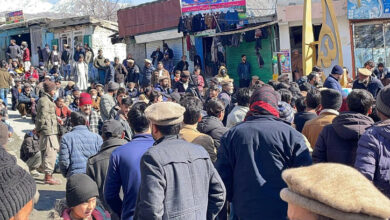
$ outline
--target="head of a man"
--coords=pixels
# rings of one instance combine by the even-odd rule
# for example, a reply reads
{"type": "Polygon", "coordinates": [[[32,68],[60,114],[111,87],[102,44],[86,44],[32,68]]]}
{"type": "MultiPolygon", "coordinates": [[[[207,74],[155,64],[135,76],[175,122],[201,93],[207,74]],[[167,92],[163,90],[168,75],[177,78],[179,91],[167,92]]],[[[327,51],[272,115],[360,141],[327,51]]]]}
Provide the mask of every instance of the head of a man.
{"type": "Polygon", "coordinates": [[[110,119],[105,121],[102,127],[102,137],[104,141],[114,138],[119,139],[123,139],[125,135],[123,126],[122,125],[120,121],[114,119],[110,119]]]}
{"type": "Polygon", "coordinates": [[[164,77],[159,80],[160,84],[161,87],[164,88],[164,89],[169,87],[169,79],[166,77],[164,77]]]}
{"type": "Polygon", "coordinates": [[[150,68],[152,64],[152,63],[149,59],[145,59],[144,62],[145,67],[150,68]]]}
{"type": "Polygon", "coordinates": [[[252,95],[253,91],[251,89],[247,88],[240,88],[237,93],[237,101],[239,106],[244,106],[248,107],[249,106],[250,98],[252,95]]]}
{"type": "Polygon", "coordinates": [[[121,103],[122,100],[127,97],[127,93],[125,88],[119,88],[117,92],[117,94],[116,98],[118,103],[121,103]]]}
{"type": "Polygon", "coordinates": [[[184,116],[184,120],[182,121],[186,124],[191,125],[197,124],[202,118],[201,112],[203,109],[203,105],[200,99],[194,96],[186,96],[180,100],[180,104],[185,108],[184,116]]]}
{"type": "Polygon", "coordinates": [[[228,80],[224,81],[221,82],[222,87],[223,88],[221,89],[229,94],[233,94],[234,90],[234,87],[232,82],[228,80]]]}
{"type": "Polygon", "coordinates": [[[190,73],[187,71],[183,71],[180,76],[180,81],[183,83],[187,83],[189,81],[190,73]]]}
{"type": "Polygon", "coordinates": [[[80,91],[77,87],[73,89],[72,94],[74,98],[79,97],[80,97],[81,92],[80,91]]]}
{"type": "Polygon", "coordinates": [[[370,77],[372,74],[371,70],[370,70],[366,68],[359,68],[358,71],[358,79],[359,83],[367,84],[370,78],[370,77]]]}
{"type": "Polygon", "coordinates": [[[182,61],[186,61],[187,60],[187,56],[185,55],[183,55],[181,59],[182,61]]]}
{"type": "Polygon", "coordinates": [[[118,57],[116,57],[114,58],[114,62],[117,66],[120,62],[120,61],[118,57]]]}
{"type": "Polygon", "coordinates": [[[26,94],[30,94],[30,93],[32,89],[30,84],[29,83],[25,83],[24,86],[24,90],[26,94]]]}
{"type": "Polygon", "coordinates": [[[106,67],[109,67],[111,63],[109,59],[104,59],[104,63],[106,67]]]}
{"type": "Polygon", "coordinates": [[[58,48],[58,46],[56,45],[54,45],[52,46],[54,51],[56,51],[58,48]]]}
{"type": "Polygon", "coordinates": [[[98,93],[96,89],[92,89],[90,90],[90,94],[92,98],[92,99],[96,99],[98,95],[98,93]]]}
{"type": "Polygon", "coordinates": [[[241,59],[242,63],[246,63],[247,59],[246,55],[244,53],[241,57],[241,59]]]}
{"type": "Polygon", "coordinates": [[[220,90],[219,92],[219,87],[216,85],[211,85],[209,88],[209,97],[212,98],[217,98],[219,94],[220,90]]]}
{"type": "Polygon", "coordinates": [[[371,69],[375,68],[375,63],[371,60],[367,61],[364,65],[364,69],[365,68],[369,70],[373,70],[371,69]]]}
{"type": "Polygon", "coordinates": [[[82,54],[79,55],[79,60],[78,60],[80,63],[84,61],[84,55],[82,54]]]}
{"type": "Polygon", "coordinates": [[[133,105],[128,113],[127,118],[130,126],[134,131],[136,133],[149,133],[150,131],[149,132],[150,121],[146,118],[145,111],[145,109],[149,106],[144,102],[138,102],[133,105]]]}
{"type": "Polygon", "coordinates": [[[332,76],[337,79],[337,80],[341,78],[342,74],[344,73],[344,71],[342,67],[338,65],[335,65],[332,70],[331,73],[332,76]]]}
{"type": "Polygon", "coordinates": [[[149,98],[150,102],[155,103],[161,102],[163,101],[162,96],[163,95],[159,92],[155,90],[154,90],[149,94],[149,98]]]}
{"type": "Polygon", "coordinates": [[[103,50],[101,49],[98,50],[98,55],[101,56],[103,55],[103,50]]]}
{"type": "Polygon", "coordinates": [[[320,78],[317,72],[311,72],[307,77],[308,82],[313,86],[317,86],[319,84],[320,80],[320,78]]]}
{"type": "Polygon", "coordinates": [[[384,68],[384,64],[382,63],[378,63],[377,67],[380,72],[383,72],[384,68]]]}
{"type": "Polygon", "coordinates": [[[119,84],[115,82],[109,82],[107,87],[108,89],[107,88],[108,93],[112,94],[113,96],[117,94],[117,92],[119,89],[119,84]]]}
{"type": "Polygon", "coordinates": [[[224,103],[220,100],[216,98],[212,98],[214,99],[210,99],[206,104],[206,108],[207,114],[208,116],[212,116],[218,118],[221,122],[224,118],[225,114],[225,108],[224,103]]]}
{"type": "MultiPolygon", "coordinates": [[[[90,94],[86,93],[81,93],[79,98],[78,99],[79,101],[78,106],[80,107],[80,111],[86,115],[90,115],[92,110],[92,99],[90,94]]],[[[74,99],[77,100],[77,98],[74,99]]]]}
{"type": "Polygon", "coordinates": [[[54,97],[54,96],[56,92],[56,87],[55,83],[50,81],[47,81],[43,83],[44,92],[48,94],[52,97],[54,97]]]}
{"type": "Polygon", "coordinates": [[[56,80],[55,82],[57,90],[61,88],[61,81],[60,80],[56,80]]]}
{"type": "Polygon", "coordinates": [[[151,124],[151,132],[154,139],[158,140],[165,136],[174,135],[178,135],[180,131],[181,127],[181,123],[183,122],[183,113],[185,112],[185,108],[176,103],[170,102],[159,102],[161,103],[156,103],[149,106],[145,111],[146,116],[149,120],[151,124]]]}
{"type": "Polygon", "coordinates": [[[368,115],[372,113],[372,107],[375,102],[375,100],[371,93],[366,90],[359,89],[355,89],[348,95],[347,100],[347,104],[350,111],[358,113],[365,115],[368,115]]]}
{"type": "Polygon", "coordinates": [[[332,89],[326,89],[321,91],[321,105],[322,109],[329,109],[338,111],[341,107],[342,103],[342,96],[340,92],[336,90],[332,89]]]}
{"type": "Polygon", "coordinates": [[[378,116],[382,121],[386,120],[390,118],[390,85],[384,87],[379,93],[376,98],[376,109],[378,116]]]}
{"type": "Polygon", "coordinates": [[[130,97],[126,97],[121,100],[120,108],[122,113],[126,118],[130,110],[133,103],[132,99],[130,97]]]}
{"type": "Polygon", "coordinates": [[[84,115],[79,112],[72,112],[70,116],[71,118],[71,123],[73,127],[79,126],[82,125],[86,125],[87,121],[87,120],[84,115]]]}
{"type": "Polygon", "coordinates": [[[158,62],[157,69],[160,70],[164,69],[163,63],[162,62],[158,62]]]}
{"type": "Polygon", "coordinates": [[[313,89],[308,92],[306,97],[305,100],[305,104],[307,109],[310,110],[318,110],[321,106],[321,95],[320,91],[316,89],[313,89]]]}
{"type": "Polygon", "coordinates": [[[63,108],[64,106],[64,99],[62,97],[58,97],[60,98],[57,98],[55,102],[57,107],[59,108],[63,108]]]}

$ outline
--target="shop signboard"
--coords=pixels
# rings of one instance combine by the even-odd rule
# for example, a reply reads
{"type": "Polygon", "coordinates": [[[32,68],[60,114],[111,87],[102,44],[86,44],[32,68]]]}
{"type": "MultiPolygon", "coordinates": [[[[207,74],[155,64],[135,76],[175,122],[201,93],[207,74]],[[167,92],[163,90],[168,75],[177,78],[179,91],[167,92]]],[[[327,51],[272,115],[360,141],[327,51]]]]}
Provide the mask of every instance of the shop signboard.
{"type": "Polygon", "coordinates": [[[291,65],[290,50],[288,49],[284,49],[286,50],[281,50],[279,56],[279,60],[281,67],[281,73],[291,73],[291,65]]]}
{"type": "Polygon", "coordinates": [[[21,10],[17,11],[16,11],[8,13],[4,16],[6,16],[6,24],[8,24],[22,22],[24,21],[23,11],[21,10]]]}
{"type": "Polygon", "coordinates": [[[371,19],[386,18],[390,18],[390,0],[348,0],[348,6],[347,4],[348,14],[348,19],[352,20],[355,19],[371,19]]]}
{"type": "Polygon", "coordinates": [[[184,15],[195,14],[202,13],[200,14],[208,13],[225,12],[229,11],[229,10],[238,12],[240,14],[245,14],[246,10],[246,0],[231,0],[227,1],[223,0],[181,0],[181,6],[182,14],[184,15]]]}

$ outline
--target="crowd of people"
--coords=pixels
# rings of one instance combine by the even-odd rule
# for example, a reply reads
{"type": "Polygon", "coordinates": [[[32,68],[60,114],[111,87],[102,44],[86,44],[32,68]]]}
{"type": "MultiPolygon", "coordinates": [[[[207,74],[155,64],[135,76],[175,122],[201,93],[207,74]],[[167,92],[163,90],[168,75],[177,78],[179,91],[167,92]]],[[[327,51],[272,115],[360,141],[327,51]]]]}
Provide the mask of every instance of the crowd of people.
{"type": "Polygon", "coordinates": [[[101,49],[95,58],[88,45],[77,47],[70,62],[71,54],[67,45],[62,53],[45,47],[50,59],[44,60],[37,69],[30,65],[29,71],[17,72],[27,66],[24,47],[17,49],[15,42],[11,40],[9,62],[3,60],[0,72],[1,102],[0,109],[0,144],[6,147],[8,138],[12,133],[12,126],[7,119],[7,96],[11,87],[13,110],[19,109],[21,117],[31,116],[36,128],[26,134],[20,150],[20,156],[15,157],[0,146],[0,219],[26,220],[38,196],[34,179],[43,177],[44,183],[52,185],[65,184],[54,178],[53,173],[61,173],[66,179],[66,198],[57,201],[48,219],[127,219],[291,219],[296,220],[345,219],[389,219],[390,213],[390,86],[383,87],[382,78],[373,70],[371,62],[358,70],[358,79],[349,82],[349,89],[342,88],[339,80],[348,70],[336,65],[323,82],[325,73],[317,66],[310,74],[293,82],[284,74],[266,83],[252,72],[244,54],[237,70],[239,81],[234,83],[223,63],[213,78],[203,77],[201,66],[195,66],[193,72],[188,71],[189,66],[185,55],[176,66],[172,64],[173,51],[165,44],[162,52],[159,47],[152,55],[152,60],[146,59],[141,69],[130,55],[122,63],[117,57],[112,62],[104,57],[101,49]],[[14,164],[27,165],[24,170],[14,164]]]}

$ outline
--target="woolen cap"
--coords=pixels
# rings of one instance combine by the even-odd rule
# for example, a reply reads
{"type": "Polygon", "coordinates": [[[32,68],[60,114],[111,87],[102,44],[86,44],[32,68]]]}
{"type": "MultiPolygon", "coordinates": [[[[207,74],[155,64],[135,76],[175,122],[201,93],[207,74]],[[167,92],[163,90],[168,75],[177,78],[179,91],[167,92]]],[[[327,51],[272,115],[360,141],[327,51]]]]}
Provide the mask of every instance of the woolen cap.
{"type": "Polygon", "coordinates": [[[98,197],[99,195],[98,188],[96,184],[88,175],[84,174],[74,174],[68,178],[66,186],[66,199],[68,207],[74,207],[88,201],[90,199],[94,197],[98,197]]]}
{"type": "Polygon", "coordinates": [[[385,87],[379,92],[379,93],[376,98],[376,104],[377,110],[389,117],[390,117],[390,85],[389,85],[385,87]]]}
{"type": "Polygon", "coordinates": [[[112,82],[112,81],[108,83],[108,88],[107,86],[108,90],[114,91],[119,89],[119,84],[115,82],[112,82]]]}
{"type": "Polygon", "coordinates": [[[372,74],[372,72],[366,68],[359,68],[358,71],[359,74],[366,76],[371,76],[372,74]]]}
{"type": "Polygon", "coordinates": [[[289,123],[292,124],[294,120],[294,111],[290,104],[286,103],[287,102],[280,101],[278,105],[279,117],[289,123]]]}
{"type": "Polygon", "coordinates": [[[282,200],[299,206],[317,214],[328,217],[332,219],[355,220],[363,220],[386,219],[390,217],[390,200],[377,189],[368,179],[355,169],[346,165],[331,163],[322,163],[307,167],[295,168],[285,170],[282,174],[283,179],[289,187],[282,190],[280,194],[282,200]]]}
{"type": "Polygon", "coordinates": [[[331,73],[331,74],[335,74],[342,75],[344,72],[343,68],[341,66],[337,65],[335,65],[332,70],[331,73]]]}
{"type": "Polygon", "coordinates": [[[1,145],[0,148],[0,212],[0,219],[9,219],[15,216],[26,204],[32,200],[36,192],[36,185],[34,180],[29,173],[16,164],[16,158],[8,153],[1,145]]]}
{"type": "Polygon", "coordinates": [[[46,81],[48,82],[44,82],[43,87],[45,92],[48,93],[56,89],[56,85],[55,83],[51,81],[46,81]]]}
{"type": "Polygon", "coordinates": [[[124,129],[122,125],[119,121],[114,119],[109,119],[111,120],[106,120],[103,125],[102,129],[102,133],[107,137],[116,137],[121,136],[124,130],[124,129]]]}
{"type": "Polygon", "coordinates": [[[185,108],[183,107],[179,104],[171,102],[159,102],[161,103],[157,103],[153,104],[145,109],[145,116],[150,120],[152,124],[160,125],[164,126],[169,125],[173,125],[182,123],[184,116],[185,108]]]}
{"type": "Polygon", "coordinates": [[[80,99],[79,106],[88,105],[86,104],[92,105],[92,99],[90,94],[88,93],[81,93],[80,96],[79,101],[80,99]]]}

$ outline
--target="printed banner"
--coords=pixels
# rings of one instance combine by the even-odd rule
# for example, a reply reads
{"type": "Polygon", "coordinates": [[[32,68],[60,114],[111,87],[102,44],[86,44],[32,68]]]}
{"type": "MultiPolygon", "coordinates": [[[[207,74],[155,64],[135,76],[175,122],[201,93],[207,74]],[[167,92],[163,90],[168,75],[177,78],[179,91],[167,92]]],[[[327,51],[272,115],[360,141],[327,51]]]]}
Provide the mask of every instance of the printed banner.
{"type": "Polygon", "coordinates": [[[11,12],[6,14],[6,24],[16,23],[24,21],[23,11],[21,10],[19,11],[11,12]]]}
{"type": "Polygon", "coordinates": [[[348,19],[368,19],[389,18],[390,16],[390,0],[348,0],[348,6],[347,4],[348,14],[348,19]]]}
{"type": "Polygon", "coordinates": [[[226,12],[230,10],[234,10],[238,12],[239,13],[245,13],[246,11],[246,0],[192,0],[181,0],[182,14],[188,14],[193,12],[200,13],[209,13],[222,12],[226,12]]]}
{"type": "Polygon", "coordinates": [[[290,50],[288,49],[284,49],[286,50],[281,50],[279,55],[279,59],[281,67],[281,73],[291,73],[291,65],[290,50]]]}

